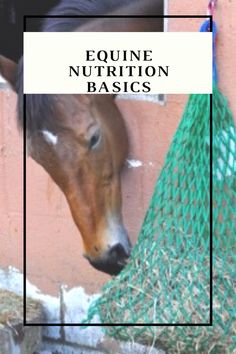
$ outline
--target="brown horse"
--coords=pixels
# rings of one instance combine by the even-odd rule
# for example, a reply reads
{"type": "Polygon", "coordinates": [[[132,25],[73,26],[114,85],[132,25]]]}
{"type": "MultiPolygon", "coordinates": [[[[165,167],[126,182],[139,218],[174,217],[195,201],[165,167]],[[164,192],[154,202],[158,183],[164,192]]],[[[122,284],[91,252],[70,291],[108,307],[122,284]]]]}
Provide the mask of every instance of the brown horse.
{"type": "MultiPolygon", "coordinates": [[[[110,274],[118,274],[125,264],[130,254],[131,246],[122,221],[121,208],[121,190],[120,175],[128,150],[128,140],[124,122],[112,95],[26,95],[26,121],[27,143],[29,155],[46,170],[65,195],[75,222],[82,235],[84,247],[84,255],[95,268],[110,274]]],[[[158,15],[162,13],[162,0],[124,1],[98,1],[64,0],[56,8],[51,11],[50,15],[93,15],[97,14],[126,15],[158,15]]],[[[51,18],[44,21],[42,31],[162,31],[162,20],[158,19],[132,18],[111,18],[93,19],[51,18]]],[[[6,58],[0,56],[0,72],[18,94],[18,120],[21,128],[23,125],[23,64],[21,59],[18,65],[6,58]]]]}

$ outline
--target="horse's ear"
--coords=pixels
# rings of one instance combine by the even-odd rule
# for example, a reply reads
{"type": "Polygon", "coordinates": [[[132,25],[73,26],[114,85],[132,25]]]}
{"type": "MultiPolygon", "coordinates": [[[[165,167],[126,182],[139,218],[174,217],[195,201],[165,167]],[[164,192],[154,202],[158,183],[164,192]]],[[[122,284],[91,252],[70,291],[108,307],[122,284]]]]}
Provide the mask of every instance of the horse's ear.
{"type": "Polygon", "coordinates": [[[17,64],[13,61],[1,55],[0,56],[0,75],[10,84],[14,91],[17,89],[15,89],[15,85],[17,70],[17,64]]]}

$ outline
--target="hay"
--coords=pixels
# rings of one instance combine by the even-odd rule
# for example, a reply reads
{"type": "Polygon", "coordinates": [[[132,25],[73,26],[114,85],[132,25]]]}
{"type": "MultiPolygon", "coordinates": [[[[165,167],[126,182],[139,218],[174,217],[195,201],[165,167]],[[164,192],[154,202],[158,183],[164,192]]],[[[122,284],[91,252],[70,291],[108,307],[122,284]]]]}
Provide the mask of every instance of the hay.
{"type": "MultiPolygon", "coordinates": [[[[12,328],[18,325],[23,323],[23,298],[20,296],[14,293],[4,289],[0,289],[0,324],[3,326],[7,326],[12,328]]],[[[37,301],[27,297],[27,303],[26,314],[27,322],[32,323],[40,321],[42,317],[42,307],[41,303],[37,301]]]]}
{"type": "MultiPolygon", "coordinates": [[[[214,318],[218,321],[211,327],[197,326],[193,326],[178,327],[178,331],[174,326],[166,326],[150,327],[148,322],[143,327],[133,326],[123,326],[107,327],[107,332],[119,340],[134,341],[147,345],[153,345],[168,350],[168,354],[187,353],[216,354],[232,354],[236,349],[235,345],[236,331],[236,319],[233,313],[236,303],[236,280],[232,277],[235,267],[235,261],[229,260],[230,268],[225,268],[225,259],[223,262],[219,257],[215,257],[214,262],[214,269],[216,269],[213,279],[213,285],[215,289],[214,304],[214,318]]],[[[132,283],[130,285],[128,278],[122,280],[119,290],[121,294],[129,288],[129,298],[122,297],[117,300],[117,287],[104,292],[104,296],[114,300],[110,301],[109,314],[105,302],[100,308],[100,314],[101,318],[109,319],[109,323],[117,324],[117,316],[119,309],[122,313],[123,323],[132,323],[136,313],[140,318],[144,318],[143,310],[146,310],[146,317],[149,318],[151,323],[157,323],[157,314],[162,312],[162,321],[168,323],[172,317],[172,311],[176,311],[176,323],[184,323],[189,322],[198,324],[202,322],[202,311],[206,313],[206,322],[209,322],[209,302],[202,302],[201,307],[201,312],[197,312],[196,299],[204,290],[209,300],[209,272],[198,272],[198,284],[193,277],[193,269],[197,269],[197,264],[193,265],[187,260],[180,266],[188,269],[185,275],[189,280],[189,287],[183,289],[183,298],[187,298],[184,304],[184,308],[179,306],[178,298],[173,298],[172,307],[166,306],[166,300],[173,291],[174,287],[180,287],[183,280],[181,272],[176,275],[174,282],[171,276],[170,264],[165,256],[167,265],[166,270],[166,274],[160,274],[158,269],[154,270],[157,281],[150,286],[150,281],[154,279],[153,275],[146,273],[146,277],[142,276],[145,281],[143,285],[137,286],[133,286],[132,284],[137,283],[140,273],[137,267],[136,279],[132,279],[132,283]],[[169,292],[168,296],[162,291],[163,287],[160,283],[160,279],[170,279],[166,288],[169,292]],[[132,310],[127,302],[131,298],[135,299],[134,305],[132,310]],[[192,296],[189,296],[188,288],[192,288],[192,296]],[[203,288],[199,292],[199,284],[203,284],[203,288]],[[149,308],[143,304],[147,303],[152,304],[149,308]]],[[[145,321],[136,321],[135,324],[143,324],[145,321]]],[[[206,269],[209,269],[209,264],[205,263],[206,269]]],[[[146,272],[148,269],[148,264],[146,260],[147,267],[146,272]]],[[[145,270],[142,265],[142,272],[145,270]]],[[[131,263],[129,266],[134,267],[131,263]]]]}
{"type": "MultiPolygon", "coordinates": [[[[170,354],[191,354],[195,353],[208,354],[231,354],[236,352],[235,342],[236,334],[236,319],[228,309],[235,309],[236,299],[236,281],[232,280],[230,272],[225,271],[224,264],[218,257],[215,261],[215,266],[217,270],[213,279],[214,285],[217,289],[217,293],[214,299],[214,314],[217,321],[212,327],[204,326],[190,326],[178,327],[178,331],[174,326],[166,326],[150,327],[148,323],[143,327],[133,326],[122,327],[124,326],[107,327],[107,332],[115,338],[128,341],[135,340],[142,344],[151,345],[162,347],[170,354]],[[227,299],[225,293],[227,288],[228,290],[227,299]]],[[[136,299],[139,297],[141,292],[149,302],[153,301],[153,306],[148,309],[147,317],[153,320],[154,324],[156,314],[166,301],[157,295],[161,289],[158,283],[154,284],[155,292],[149,292],[149,282],[147,279],[144,289],[134,287],[124,282],[122,287],[126,288],[127,286],[131,288],[132,296],[136,299]]],[[[109,318],[109,322],[115,324],[117,321],[116,315],[119,307],[125,316],[124,323],[128,323],[132,321],[132,316],[136,313],[142,312],[143,302],[138,303],[134,309],[134,313],[131,313],[124,298],[122,301],[111,303],[111,312],[107,314],[105,304],[101,309],[101,316],[109,318]],[[124,307],[128,309],[123,312],[124,307]]],[[[196,312],[194,299],[198,292],[194,289],[192,297],[185,302],[185,309],[186,313],[191,314],[191,322],[200,324],[202,319],[200,314],[196,312]]],[[[173,305],[176,309],[176,318],[182,319],[182,323],[186,323],[186,319],[179,310],[179,303],[173,301],[173,305]]],[[[199,281],[203,284],[209,281],[208,275],[201,274],[199,281]]],[[[162,312],[166,317],[166,323],[171,314],[166,311],[162,312]]],[[[177,276],[176,281],[177,285],[181,278],[177,276]]],[[[205,307],[205,311],[209,315],[209,308],[205,307]]],[[[209,291],[209,285],[205,289],[208,294],[209,291]]],[[[121,287],[120,292],[124,291],[121,287]]],[[[191,278],[191,271],[189,275],[191,278]]],[[[170,288],[170,291],[174,290],[170,288]]]]}
{"type": "Polygon", "coordinates": [[[192,353],[231,354],[236,352],[236,251],[235,235],[236,224],[236,128],[226,100],[216,86],[214,86],[213,103],[213,134],[212,138],[213,158],[212,170],[213,204],[214,212],[211,216],[210,203],[210,119],[210,95],[191,95],[187,104],[181,121],[167,155],[163,169],[156,183],[151,201],[136,244],[132,252],[130,262],[118,276],[104,286],[102,296],[90,306],[86,324],[96,315],[99,315],[102,323],[116,325],[106,327],[106,333],[118,339],[136,341],[149,345],[155,344],[168,349],[168,353],[194,354],[192,353]],[[210,216],[213,222],[213,300],[213,326],[207,325],[210,321],[210,216]],[[164,326],[167,324],[180,324],[177,326],[164,326]],[[118,326],[122,324],[135,324],[127,326],[118,326]],[[158,327],[151,326],[158,323],[158,327]]]}

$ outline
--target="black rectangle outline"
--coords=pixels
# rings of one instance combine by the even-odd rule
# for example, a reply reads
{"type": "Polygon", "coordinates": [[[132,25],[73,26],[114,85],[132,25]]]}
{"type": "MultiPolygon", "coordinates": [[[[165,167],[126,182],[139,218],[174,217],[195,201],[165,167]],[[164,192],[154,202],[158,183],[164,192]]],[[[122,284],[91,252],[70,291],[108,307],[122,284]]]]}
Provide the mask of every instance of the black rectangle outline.
{"type": "MultiPolygon", "coordinates": [[[[105,326],[109,327],[120,326],[135,326],[139,327],[146,326],[158,327],[163,326],[183,326],[203,327],[201,326],[209,327],[213,326],[213,222],[213,207],[212,203],[213,193],[212,186],[213,170],[212,166],[213,158],[213,139],[212,135],[213,123],[213,92],[210,95],[210,171],[210,220],[209,218],[210,226],[210,267],[209,271],[210,277],[210,286],[209,290],[210,296],[210,311],[209,322],[196,324],[194,323],[157,323],[153,324],[145,323],[141,324],[133,323],[91,323],[87,324],[77,323],[27,323],[26,320],[26,94],[23,94],[23,111],[24,115],[23,124],[23,155],[24,153],[23,162],[23,236],[23,326],[66,326],[68,327],[73,326],[90,326],[101,327],[105,326]]],[[[52,16],[23,15],[23,29],[26,33],[26,26],[27,18],[164,18],[205,18],[210,20],[209,32],[213,32],[213,19],[212,15],[165,15],[159,16],[151,15],[147,16],[139,15],[102,15],[98,16],[94,15],[64,16],[63,15],[59,16],[51,15],[52,16]]]]}

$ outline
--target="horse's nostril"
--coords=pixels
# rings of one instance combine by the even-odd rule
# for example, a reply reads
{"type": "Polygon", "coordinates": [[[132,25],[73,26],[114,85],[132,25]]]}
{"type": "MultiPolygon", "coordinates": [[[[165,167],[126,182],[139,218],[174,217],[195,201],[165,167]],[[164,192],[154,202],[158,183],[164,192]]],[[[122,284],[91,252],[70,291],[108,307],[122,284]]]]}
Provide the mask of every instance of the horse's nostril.
{"type": "Polygon", "coordinates": [[[92,260],[88,257],[87,257],[89,261],[92,265],[95,268],[103,272],[107,273],[111,275],[116,275],[120,273],[120,272],[128,262],[128,258],[130,254],[130,248],[128,247],[125,248],[122,244],[118,243],[110,248],[108,252],[102,257],[96,260],[92,260]]]}
{"type": "Polygon", "coordinates": [[[129,257],[129,254],[122,245],[123,244],[115,244],[109,251],[109,258],[114,260],[115,261],[123,260],[124,259],[129,257]]]}

